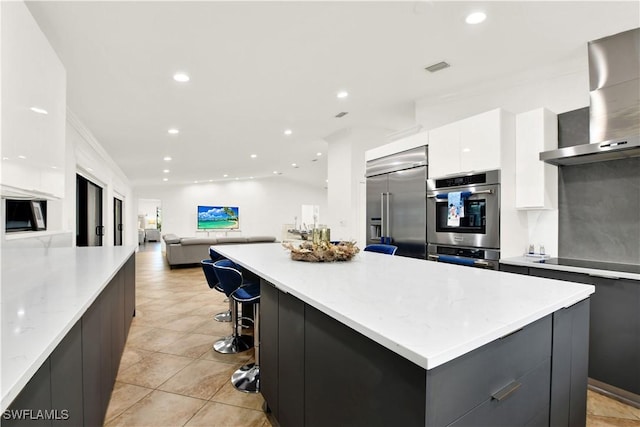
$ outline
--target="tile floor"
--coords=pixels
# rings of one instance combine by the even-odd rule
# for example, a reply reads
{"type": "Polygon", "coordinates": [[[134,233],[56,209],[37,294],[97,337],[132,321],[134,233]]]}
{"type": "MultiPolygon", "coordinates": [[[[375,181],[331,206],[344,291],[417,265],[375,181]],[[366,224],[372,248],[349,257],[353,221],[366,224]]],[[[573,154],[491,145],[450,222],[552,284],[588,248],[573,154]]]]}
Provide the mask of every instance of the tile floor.
{"type": "MultiPolygon", "coordinates": [[[[168,269],[159,242],[141,245],[136,257],[136,312],[125,348],[105,422],[105,426],[190,426],[268,427],[272,426],[261,409],[263,400],[260,394],[247,394],[236,391],[229,382],[231,372],[252,359],[252,351],[236,355],[221,355],[212,350],[212,342],[230,333],[230,323],[218,323],[212,319],[213,314],[226,310],[228,306],[224,301],[224,295],[208,288],[201,268],[186,268],[168,269]]],[[[640,427],[640,410],[620,403],[597,393],[589,392],[587,427],[640,427]]]]}

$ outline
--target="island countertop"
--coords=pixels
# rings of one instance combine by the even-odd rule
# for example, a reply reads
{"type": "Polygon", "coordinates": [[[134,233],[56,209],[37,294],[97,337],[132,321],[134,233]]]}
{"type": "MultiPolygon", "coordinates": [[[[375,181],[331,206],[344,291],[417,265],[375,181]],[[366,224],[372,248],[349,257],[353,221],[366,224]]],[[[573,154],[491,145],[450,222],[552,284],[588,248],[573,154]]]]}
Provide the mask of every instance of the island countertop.
{"type": "Polygon", "coordinates": [[[1,352],[1,389],[2,397],[1,406],[3,412],[64,337],[90,306],[109,282],[134,252],[135,246],[120,246],[114,247],[53,248],[43,249],[32,248],[3,250],[2,261],[0,302],[2,325],[1,352]]]}
{"type": "Polygon", "coordinates": [[[294,296],[425,369],[432,369],[523,327],[549,314],[587,298],[595,291],[593,286],[422,260],[361,251],[349,262],[311,263],[291,260],[288,252],[279,244],[261,244],[215,246],[216,251],[273,284],[279,289],[294,296]]]}

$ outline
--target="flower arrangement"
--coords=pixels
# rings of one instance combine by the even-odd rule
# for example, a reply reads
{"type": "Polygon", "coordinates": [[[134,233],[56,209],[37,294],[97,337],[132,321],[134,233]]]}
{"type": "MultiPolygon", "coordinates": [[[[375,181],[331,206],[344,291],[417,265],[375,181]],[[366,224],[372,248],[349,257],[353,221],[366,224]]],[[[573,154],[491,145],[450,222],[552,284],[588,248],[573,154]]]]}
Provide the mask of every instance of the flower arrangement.
{"type": "Polygon", "coordinates": [[[311,262],[324,262],[347,261],[353,258],[359,251],[359,249],[354,242],[343,241],[336,243],[325,242],[315,243],[304,241],[298,247],[289,242],[283,243],[283,247],[289,250],[291,255],[291,260],[311,262]]]}

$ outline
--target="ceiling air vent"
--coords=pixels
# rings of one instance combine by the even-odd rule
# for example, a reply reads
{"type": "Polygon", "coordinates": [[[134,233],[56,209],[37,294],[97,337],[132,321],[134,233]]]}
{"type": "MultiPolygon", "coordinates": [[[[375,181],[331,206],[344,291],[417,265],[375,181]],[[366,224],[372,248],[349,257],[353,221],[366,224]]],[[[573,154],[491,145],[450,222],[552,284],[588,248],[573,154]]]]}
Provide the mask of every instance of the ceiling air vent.
{"type": "Polygon", "coordinates": [[[430,72],[434,72],[450,67],[450,66],[451,65],[444,61],[443,61],[436,63],[425,68],[425,70],[429,71],[430,72]]]}
{"type": "Polygon", "coordinates": [[[335,117],[337,118],[341,118],[348,114],[348,112],[342,112],[338,113],[335,117]]]}

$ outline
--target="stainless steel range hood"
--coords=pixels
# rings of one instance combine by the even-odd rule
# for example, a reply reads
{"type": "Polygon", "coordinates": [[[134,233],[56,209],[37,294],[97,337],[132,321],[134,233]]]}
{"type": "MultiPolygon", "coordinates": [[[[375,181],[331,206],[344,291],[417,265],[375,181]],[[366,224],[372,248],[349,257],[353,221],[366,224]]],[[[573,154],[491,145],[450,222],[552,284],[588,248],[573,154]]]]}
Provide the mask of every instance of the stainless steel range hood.
{"type": "Polygon", "coordinates": [[[640,157],[640,28],[638,28],[593,41],[588,44],[590,91],[590,143],[540,153],[540,160],[557,165],[571,165],[634,157],[640,157]]]}

